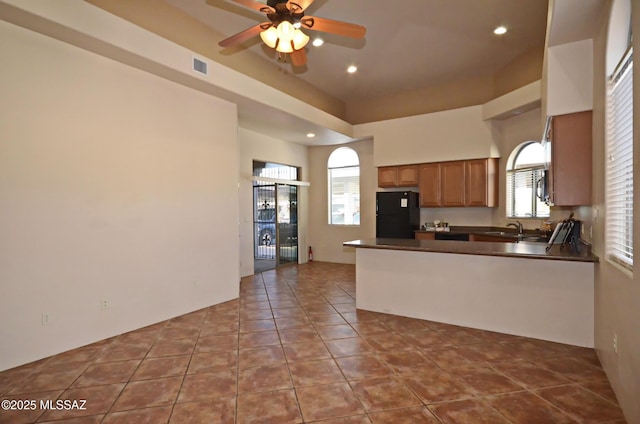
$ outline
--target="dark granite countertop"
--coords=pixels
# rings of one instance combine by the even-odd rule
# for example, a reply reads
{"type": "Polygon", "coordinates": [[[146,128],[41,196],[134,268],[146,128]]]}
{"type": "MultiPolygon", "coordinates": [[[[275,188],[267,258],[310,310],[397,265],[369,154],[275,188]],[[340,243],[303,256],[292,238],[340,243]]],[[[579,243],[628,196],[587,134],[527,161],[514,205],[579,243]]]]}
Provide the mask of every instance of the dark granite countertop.
{"type": "Polygon", "coordinates": [[[448,231],[435,231],[435,229],[426,230],[422,229],[414,231],[417,233],[433,233],[482,235],[487,237],[504,238],[512,238],[515,240],[537,239],[534,241],[547,241],[550,235],[551,234],[542,233],[538,230],[533,230],[525,229],[522,235],[519,235],[514,228],[506,227],[489,227],[467,226],[451,226],[448,231]]]}
{"type": "Polygon", "coordinates": [[[533,242],[520,242],[516,243],[506,242],[475,242],[440,240],[392,239],[378,239],[355,240],[346,242],[342,245],[358,248],[364,248],[429,252],[511,257],[534,259],[543,259],[584,262],[598,262],[598,257],[592,254],[586,246],[580,246],[580,252],[575,253],[569,245],[560,250],[560,245],[553,245],[549,252],[546,251],[547,243],[533,242]]]}

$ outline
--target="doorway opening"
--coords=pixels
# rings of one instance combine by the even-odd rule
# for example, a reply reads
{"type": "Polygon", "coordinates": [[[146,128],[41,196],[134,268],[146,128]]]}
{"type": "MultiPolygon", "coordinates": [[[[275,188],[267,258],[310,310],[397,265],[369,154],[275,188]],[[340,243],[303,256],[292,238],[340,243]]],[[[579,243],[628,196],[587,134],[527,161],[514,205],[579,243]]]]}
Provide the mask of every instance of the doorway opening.
{"type": "Polygon", "coordinates": [[[253,169],[254,179],[253,193],[254,201],[254,273],[259,273],[287,263],[298,263],[298,186],[293,184],[287,184],[287,181],[298,181],[299,168],[284,165],[264,162],[254,161],[253,169]]]}

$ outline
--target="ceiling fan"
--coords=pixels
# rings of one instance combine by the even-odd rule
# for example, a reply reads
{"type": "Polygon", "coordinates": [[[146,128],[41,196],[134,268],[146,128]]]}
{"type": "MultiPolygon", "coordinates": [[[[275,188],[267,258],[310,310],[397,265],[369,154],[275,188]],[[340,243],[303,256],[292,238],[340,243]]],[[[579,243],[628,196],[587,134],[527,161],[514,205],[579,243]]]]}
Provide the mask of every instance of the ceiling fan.
{"type": "Polygon", "coordinates": [[[301,66],[307,63],[306,52],[304,48],[310,38],[300,30],[302,28],[345,36],[353,38],[364,38],[366,31],[365,27],[358,25],[334,20],[310,16],[305,16],[304,12],[315,0],[268,0],[266,4],[251,0],[230,0],[234,2],[266,14],[269,21],[258,24],[219,42],[220,47],[231,47],[239,44],[259,34],[266,45],[273,48],[281,54],[290,54],[293,66],[301,66]]]}

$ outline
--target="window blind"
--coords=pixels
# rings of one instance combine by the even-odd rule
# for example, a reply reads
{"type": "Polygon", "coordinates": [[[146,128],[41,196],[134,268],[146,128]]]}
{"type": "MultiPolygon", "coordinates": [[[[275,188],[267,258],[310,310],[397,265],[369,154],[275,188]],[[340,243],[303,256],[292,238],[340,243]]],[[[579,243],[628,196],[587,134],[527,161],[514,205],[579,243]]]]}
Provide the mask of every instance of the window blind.
{"type": "Polygon", "coordinates": [[[507,217],[514,218],[522,218],[545,217],[549,217],[549,207],[537,197],[538,182],[543,178],[543,167],[536,167],[507,171],[507,178],[506,202],[507,210],[507,217]]]}
{"type": "Polygon", "coordinates": [[[606,177],[606,247],[607,257],[629,269],[633,267],[633,115],[633,64],[631,48],[612,77],[609,84],[607,119],[607,154],[606,177]]]}

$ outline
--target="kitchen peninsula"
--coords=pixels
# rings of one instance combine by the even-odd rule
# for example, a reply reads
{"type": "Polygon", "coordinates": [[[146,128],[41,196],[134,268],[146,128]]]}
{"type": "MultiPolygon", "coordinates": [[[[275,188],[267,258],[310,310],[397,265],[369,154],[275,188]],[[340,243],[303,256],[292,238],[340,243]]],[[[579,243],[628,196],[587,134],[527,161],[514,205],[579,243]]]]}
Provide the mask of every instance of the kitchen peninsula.
{"type": "Polygon", "coordinates": [[[573,253],[568,245],[562,249],[556,245],[547,253],[545,243],[468,242],[433,240],[393,239],[370,239],[345,242],[343,246],[356,247],[356,307],[361,309],[423,319],[586,347],[594,347],[594,268],[598,259],[583,248],[580,253],[573,253]]]}

